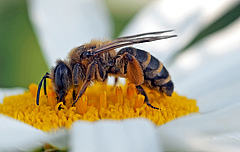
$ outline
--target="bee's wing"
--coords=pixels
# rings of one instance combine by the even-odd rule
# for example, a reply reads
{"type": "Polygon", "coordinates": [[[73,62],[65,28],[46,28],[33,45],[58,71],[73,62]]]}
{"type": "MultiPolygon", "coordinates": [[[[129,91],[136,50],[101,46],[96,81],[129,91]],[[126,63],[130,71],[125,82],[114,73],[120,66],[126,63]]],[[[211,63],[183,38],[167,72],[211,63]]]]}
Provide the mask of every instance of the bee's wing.
{"type": "Polygon", "coordinates": [[[175,30],[167,30],[165,31],[161,31],[151,32],[138,34],[129,36],[120,37],[113,40],[111,41],[116,41],[122,39],[126,39],[133,38],[142,37],[148,35],[146,36],[155,35],[159,35],[167,32],[171,32],[175,30]]]}
{"type": "Polygon", "coordinates": [[[166,32],[170,32],[173,30],[170,30],[166,31],[162,31],[139,34],[130,36],[121,37],[113,40],[106,44],[102,45],[102,46],[95,49],[93,51],[95,55],[108,51],[118,48],[134,44],[149,42],[158,40],[165,39],[173,37],[175,37],[178,35],[174,35],[160,36],[159,35],[166,32]]]}

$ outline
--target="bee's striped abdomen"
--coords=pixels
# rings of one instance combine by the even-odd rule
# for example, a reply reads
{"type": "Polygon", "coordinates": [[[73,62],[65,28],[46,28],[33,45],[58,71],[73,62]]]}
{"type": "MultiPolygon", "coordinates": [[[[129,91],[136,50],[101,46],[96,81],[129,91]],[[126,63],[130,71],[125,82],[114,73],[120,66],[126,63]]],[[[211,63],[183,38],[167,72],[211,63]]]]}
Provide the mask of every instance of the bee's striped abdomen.
{"type": "Polygon", "coordinates": [[[170,96],[172,95],[173,91],[174,88],[173,83],[171,80],[171,76],[169,74],[167,70],[161,62],[153,56],[147,52],[146,51],[130,47],[128,47],[121,49],[118,53],[118,55],[125,54],[123,53],[127,52],[135,57],[139,62],[142,67],[144,75],[144,85],[145,85],[158,91],[163,92],[167,95],[170,96]]]}

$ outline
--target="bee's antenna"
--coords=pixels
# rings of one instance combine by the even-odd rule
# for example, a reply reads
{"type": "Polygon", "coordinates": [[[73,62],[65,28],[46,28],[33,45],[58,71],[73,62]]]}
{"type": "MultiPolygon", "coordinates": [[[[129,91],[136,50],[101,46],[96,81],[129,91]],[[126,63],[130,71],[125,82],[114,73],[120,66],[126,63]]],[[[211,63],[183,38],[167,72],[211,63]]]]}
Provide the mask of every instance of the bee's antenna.
{"type": "Polygon", "coordinates": [[[50,77],[48,76],[51,75],[47,72],[43,77],[38,86],[37,96],[36,100],[36,104],[39,105],[39,100],[40,92],[42,85],[42,81],[44,81],[44,94],[47,95],[46,88],[46,79],[50,77]]]}

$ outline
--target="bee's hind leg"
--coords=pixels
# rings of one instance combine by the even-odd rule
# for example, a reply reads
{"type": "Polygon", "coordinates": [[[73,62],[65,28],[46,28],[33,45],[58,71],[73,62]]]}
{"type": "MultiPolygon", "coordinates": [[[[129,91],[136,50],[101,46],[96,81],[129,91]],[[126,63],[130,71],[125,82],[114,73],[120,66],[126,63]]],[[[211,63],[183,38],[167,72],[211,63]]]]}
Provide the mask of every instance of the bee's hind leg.
{"type": "Polygon", "coordinates": [[[145,98],[144,102],[150,107],[154,109],[158,109],[157,110],[160,108],[155,107],[152,105],[150,103],[145,91],[144,90],[141,85],[137,85],[139,86],[136,86],[136,88],[139,94],[143,94],[141,95],[145,96],[145,98]]]}
{"type": "Polygon", "coordinates": [[[114,86],[115,88],[118,82],[118,79],[120,78],[116,77],[114,79],[114,86]]]}

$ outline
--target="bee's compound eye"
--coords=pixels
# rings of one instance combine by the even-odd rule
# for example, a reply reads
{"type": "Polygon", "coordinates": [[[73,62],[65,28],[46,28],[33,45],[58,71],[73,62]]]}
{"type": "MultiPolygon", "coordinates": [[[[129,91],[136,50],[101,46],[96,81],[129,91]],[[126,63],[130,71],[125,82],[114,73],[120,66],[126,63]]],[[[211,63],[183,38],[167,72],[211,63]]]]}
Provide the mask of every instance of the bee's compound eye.
{"type": "Polygon", "coordinates": [[[57,66],[54,71],[54,76],[55,80],[56,90],[63,90],[65,92],[68,90],[71,84],[72,80],[72,76],[71,71],[68,67],[64,62],[60,62],[57,66]]]}

